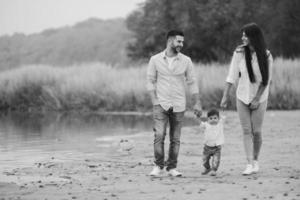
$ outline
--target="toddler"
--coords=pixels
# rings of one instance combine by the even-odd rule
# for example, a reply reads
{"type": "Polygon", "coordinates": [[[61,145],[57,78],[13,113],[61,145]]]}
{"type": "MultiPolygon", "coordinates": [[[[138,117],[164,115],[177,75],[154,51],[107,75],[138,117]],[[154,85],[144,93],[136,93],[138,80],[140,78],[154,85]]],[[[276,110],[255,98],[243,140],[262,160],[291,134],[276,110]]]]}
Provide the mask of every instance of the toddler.
{"type": "Polygon", "coordinates": [[[205,122],[200,121],[200,128],[205,130],[204,131],[204,141],[203,158],[203,162],[204,170],[202,173],[202,175],[210,174],[212,176],[216,176],[216,172],[218,168],[220,163],[221,153],[221,147],[224,143],[223,124],[225,117],[219,115],[219,111],[216,109],[212,109],[208,111],[207,116],[207,121],[205,122]],[[210,165],[210,161],[211,159],[211,163],[210,165]]]}

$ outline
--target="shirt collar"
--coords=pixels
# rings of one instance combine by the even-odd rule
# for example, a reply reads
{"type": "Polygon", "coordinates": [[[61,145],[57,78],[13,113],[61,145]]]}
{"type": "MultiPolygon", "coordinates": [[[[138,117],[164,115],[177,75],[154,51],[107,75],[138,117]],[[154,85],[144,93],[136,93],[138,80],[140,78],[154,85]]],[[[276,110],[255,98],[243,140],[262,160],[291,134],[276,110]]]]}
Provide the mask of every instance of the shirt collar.
{"type": "MultiPolygon", "coordinates": [[[[163,59],[167,59],[166,52],[166,50],[165,50],[161,52],[162,56],[163,59]]],[[[175,56],[175,60],[179,60],[180,59],[181,53],[179,53],[175,56]]]]}

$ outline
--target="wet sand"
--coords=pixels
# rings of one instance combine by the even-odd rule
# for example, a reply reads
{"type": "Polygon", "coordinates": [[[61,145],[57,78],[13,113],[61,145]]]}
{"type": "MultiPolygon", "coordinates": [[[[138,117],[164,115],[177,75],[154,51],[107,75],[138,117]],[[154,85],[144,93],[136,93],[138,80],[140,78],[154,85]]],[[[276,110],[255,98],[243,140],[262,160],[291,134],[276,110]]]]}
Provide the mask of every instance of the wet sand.
{"type": "MultiPolygon", "coordinates": [[[[151,131],[128,136],[95,138],[97,142],[96,151],[85,152],[73,151],[41,151],[38,155],[33,151],[31,155],[30,152],[17,151],[1,153],[2,159],[7,159],[7,163],[0,166],[0,200],[7,199],[15,199],[38,200],[42,199],[55,200],[74,199],[141,200],[155,199],[168,200],[186,199],[191,200],[208,199],[212,200],[227,199],[235,200],[268,199],[300,199],[300,161],[299,157],[300,147],[300,111],[267,111],[263,131],[263,144],[260,159],[260,173],[242,177],[241,173],[246,164],[245,156],[243,148],[241,130],[236,112],[226,112],[227,120],[225,124],[225,135],[226,143],[222,150],[221,163],[216,177],[200,175],[203,169],[201,160],[203,135],[197,127],[186,127],[182,129],[181,145],[178,168],[185,175],[180,178],[169,177],[165,172],[161,177],[154,178],[147,176],[153,165],[153,135],[151,131]]],[[[168,137],[165,144],[168,145],[168,137]]]]}

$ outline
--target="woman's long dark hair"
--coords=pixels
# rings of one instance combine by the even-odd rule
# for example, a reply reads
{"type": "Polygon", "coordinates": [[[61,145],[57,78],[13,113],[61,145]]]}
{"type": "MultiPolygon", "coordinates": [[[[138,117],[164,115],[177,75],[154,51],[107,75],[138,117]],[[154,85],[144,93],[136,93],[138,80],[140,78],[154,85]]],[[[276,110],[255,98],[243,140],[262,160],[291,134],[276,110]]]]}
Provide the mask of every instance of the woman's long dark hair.
{"type": "MultiPolygon", "coordinates": [[[[268,84],[269,76],[268,58],[266,49],[266,45],[263,34],[261,30],[256,23],[249,23],[242,27],[241,31],[245,33],[245,34],[248,38],[251,46],[253,46],[254,50],[255,50],[259,67],[262,77],[262,83],[265,87],[268,84]]],[[[251,54],[249,46],[248,45],[244,47],[246,64],[250,80],[253,84],[256,80],[255,79],[251,62],[252,58],[251,59],[251,54]]]]}

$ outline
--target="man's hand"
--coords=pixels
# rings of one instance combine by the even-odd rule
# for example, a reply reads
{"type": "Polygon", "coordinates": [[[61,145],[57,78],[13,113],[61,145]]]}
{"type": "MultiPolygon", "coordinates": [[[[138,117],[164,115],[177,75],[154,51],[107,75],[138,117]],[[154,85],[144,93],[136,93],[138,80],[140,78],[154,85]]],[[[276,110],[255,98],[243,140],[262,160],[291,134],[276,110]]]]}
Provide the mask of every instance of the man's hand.
{"type": "Polygon", "coordinates": [[[150,95],[152,103],[152,105],[156,105],[160,103],[159,102],[156,95],[155,91],[153,90],[154,91],[150,91],[150,95]]]}

